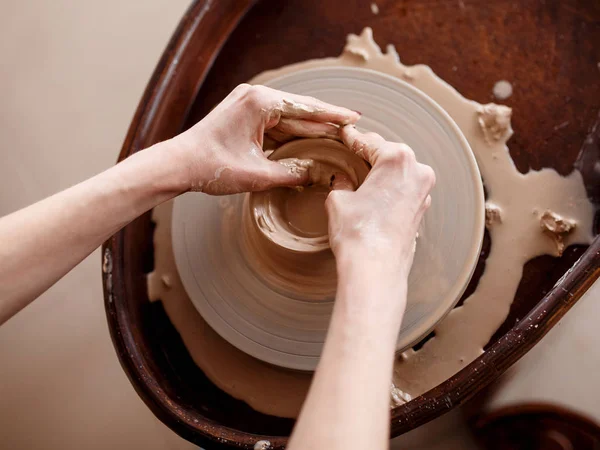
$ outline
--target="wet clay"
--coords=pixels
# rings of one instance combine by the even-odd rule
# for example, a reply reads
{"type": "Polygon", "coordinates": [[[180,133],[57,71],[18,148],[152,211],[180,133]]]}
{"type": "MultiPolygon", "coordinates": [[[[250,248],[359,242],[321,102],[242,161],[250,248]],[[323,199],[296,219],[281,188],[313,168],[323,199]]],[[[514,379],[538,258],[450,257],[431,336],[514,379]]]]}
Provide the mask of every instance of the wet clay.
{"type": "Polygon", "coordinates": [[[278,209],[281,211],[282,219],[290,228],[294,235],[304,238],[313,238],[327,235],[328,229],[328,222],[325,207],[325,201],[330,191],[327,187],[319,185],[313,185],[300,190],[290,190],[285,197],[279,199],[281,205],[278,209]]]}
{"type": "MultiPolygon", "coordinates": [[[[520,174],[509,155],[506,143],[512,133],[510,122],[512,111],[507,107],[493,104],[483,105],[466,99],[424,65],[406,66],[401,63],[394,47],[390,45],[384,54],[373,40],[371,30],[366,28],[360,36],[350,35],[342,56],[303,62],[261,74],[250,82],[260,84],[286,73],[323,66],[348,66],[372,69],[400,78],[426,93],[447,111],[464,133],[475,155],[489,195],[486,211],[492,243],[485,270],[474,293],[459,307],[454,309],[435,329],[435,335],[417,351],[411,349],[399,355],[395,363],[391,395],[393,404],[399,404],[423,393],[444,381],[481,354],[484,346],[505,319],[521,278],[523,266],[530,259],[543,254],[558,256],[561,251],[542,219],[546,212],[572,226],[566,234],[560,230],[561,245],[566,246],[576,243],[589,243],[591,239],[593,208],[588,201],[580,173],[576,171],[564,178],[551,168],[520,174]]],[[[162,300],[167,313],[196,363],[216,385],[233,396],[245,401],[258,411],[284,417],[296,417],[310,383],[311,375],[274,367],[250,357],[229,344],[209,328],[194,308],[183,288],[175,267],[170,237],[172,202],[154,209],[155,231],[155,270],[148,278],[149,296],[152,301],[162,300]]]]}
{"type": "Polygon", "coordinates": [[[265,237],[282,247],[298,251],[318,251],[329,248],[329,241],[327,233],[327,218],[324,205],[325,200],[337,177],[348,181],[353,191],[361,185],[370,169],[364,160],[348,151],[340,142],[328,139],[302,139],[285,144],[269,155],[269,159],[275,160],[287,166],[292,172],[299,165],[308,168],[309,183],[305,187],[291,188],[283,187],[255,193],[249,195],[249,204],[252,217],[265,237]]]}
{"type": "Polygon", "coordinates": [[[328,223],[325,208],[325,201],[336,180],[343,179],[349,188],[357,189],[368,175],[369,166],[363,159],[350,152],[339,142],[328,139],[302,139],[285,144],[270,154],[269,159],[283,162],[292,169],[299,164],[308,167],[309,182],[307,186],[295,188],[284,187],[250,194],[246,197],[243,209],[241,250],[248,266],[254,270],[255,274],[274,289],[292,297],[299,296],[313,300],[332,300],[335,295],[337,280],[335,260],[329,246],[328,223]]]}

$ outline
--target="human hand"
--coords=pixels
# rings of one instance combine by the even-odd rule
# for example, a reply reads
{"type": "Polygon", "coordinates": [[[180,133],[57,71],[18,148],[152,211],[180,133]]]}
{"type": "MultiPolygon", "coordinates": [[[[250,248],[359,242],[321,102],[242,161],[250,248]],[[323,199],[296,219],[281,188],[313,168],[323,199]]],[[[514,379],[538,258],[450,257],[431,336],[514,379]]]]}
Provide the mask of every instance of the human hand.
{"type": "Polygon", "coordinates": [[[217,107],[195,126],[173,139],[171,147],[177,154],[186,178],[186,190],[200,191],[215,195],[223,195],[251,191],[259,191],[278,186],[296,186],[308,182],[309,161],[297,161],[293,164],[271,161],[265,155],[262,148],[264,133],[279,141],[287,140],[290,136],[307,137],[338,137],[340,125],[353,124],[360,118],[360,113],[325,103],[313,98],[278,91],[267,87],[242,84],[232,91],[217,107]]]}
{"type": "Polygon", "coordinates": [[[327,198],[326,207],[329,219],[329,235],[331,247],[340,265],[340,259],[357,259],[363,262],[376,260],[380,264],[394,271],[404,270],[407,276],[412,262],[415,236],[423,215],[432,202],[429,194],[435,183],[435,175],[430,167],[417,162],[413,151],[407,145],[385,141],[382,137],[374,133],[361,134],[354,126],[344,126],[340,133],[343,141],[347,147],[370,163],[372,168],[363,184],[355,192],[345,178],[339,176],[333,183],[333,190],[327,198]]]}

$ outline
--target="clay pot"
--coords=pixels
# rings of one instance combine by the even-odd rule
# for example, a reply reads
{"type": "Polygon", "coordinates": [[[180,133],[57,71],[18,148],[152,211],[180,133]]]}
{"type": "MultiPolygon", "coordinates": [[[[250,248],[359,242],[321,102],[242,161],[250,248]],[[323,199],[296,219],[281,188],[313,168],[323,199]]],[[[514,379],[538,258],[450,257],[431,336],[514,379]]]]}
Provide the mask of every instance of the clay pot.
{"type": "Polygon", "coordinates": [[[250,220],[256,225],[256,231],[269,241],[287,253],[300,253],[304,254],[320,252],[329,248],[329,241],[324,210],[308,215],[308,209],[312,210],[311,205],[305,205],[313,199],[318,204],[323,204],[325,198],[330,190],[336,173],[345,176],[356,189],[368,174],[369,168],[366,162],[346,149],[340,142],[328,139],[300,139],[285,144],[268,157],[274,160],[288,160],[292,158],[312,160],[315,166],[311,172],[317,179],[311,180],[310,185],[299,192],[283,188],[250,194],[249,211],[252,216],[250,220]],[[310,224],[301,222],[309,222],[306,217],[311,216],[310,224]]]}
{"type": "Polygon", "coordinates": [[[368,164],[359,157],[348,151],[342,143],[328,139],[301,139],[284,144],[268,157],[274,160],[289,160],[293,158],[313,161],[311,172],[313,178],[309,185],[301,189],[280,188],[249,194],[244,205],[242,223],[246,253],[262,255],[261,264],[270,268],[269,273],[273,279],[268,282],[279,292],[284,285],[292,296],[300,295],[315,301],[332,300],[335,294],[337,279],[335,260],[330,249],[324,201],[331,189],[335,174],[344,176],[357,188],[365,179],[369,170],[368,164]],[[298,271],[297,267],[303,267],[302,272],[298,271]]]}

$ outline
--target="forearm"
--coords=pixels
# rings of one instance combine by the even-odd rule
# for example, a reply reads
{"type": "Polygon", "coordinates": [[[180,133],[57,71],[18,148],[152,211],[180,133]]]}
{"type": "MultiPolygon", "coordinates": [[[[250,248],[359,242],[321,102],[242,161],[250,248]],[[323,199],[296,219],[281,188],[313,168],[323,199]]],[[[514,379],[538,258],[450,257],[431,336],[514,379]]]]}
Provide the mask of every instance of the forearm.
{"type": "Polygon", "coordinates": [[[389,420],[390,388],[395,345],[406,302],[406,277],[401,269],[395,273],[381,263],[373,262],[376,266],[350,261],[345,262],[338,259],[339,271],[338,293],[323,353],[306,401],[290,442],[290,449],[308,449],[387,448],[389,436],[389,420]]]}
{"type": "Polygon", "coordinates": [[[177,178],[172,156],[164,143],[150,148],[134,155],[123,162],[90,179],[28,207],[0,219],[0,325],[37,297],[68,272],[104,241],[129,222],[156,205],[178,194],[183,187],[177,178]]]}

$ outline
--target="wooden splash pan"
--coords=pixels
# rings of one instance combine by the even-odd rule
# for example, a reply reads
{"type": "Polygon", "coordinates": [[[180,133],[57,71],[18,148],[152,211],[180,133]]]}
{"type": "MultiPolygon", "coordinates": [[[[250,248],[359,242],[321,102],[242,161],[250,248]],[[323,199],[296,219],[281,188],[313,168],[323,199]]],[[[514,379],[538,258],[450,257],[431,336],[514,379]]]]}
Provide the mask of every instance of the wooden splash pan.
{"type": "MultiPolygon", "coordinates": [[[[405,64],[425,63],[468,98],[484,103],[490,102],[493,84],[501,78],[514,82],[515,94],[504,103],[514,108],[514,136],[507,144],[520,172],[550,166],[567,175],[599,114],[600,80],[597,64],[600,59],[600,2],[581,0],[547,1],[481,0],[377,0],[380,13],[374,16],[368,2],[357,0],[336,1],[310,0],[196,0],[184,15],[146,88],[119,156],[119,161],[157,142],[170,138],[199,120],[233,88],[261,71],[308,59],[341,54],[347,33],[359,33],[366,26],[372,26],[378,44],[394,43],[405,64]]],[[[147,298],[146,274],[153,269],[152,216],[147,212],[103,244],[103,284],[109,328],[119,359],[133,386],[155,415],[181,436],[206,448],[252,448],[257,440],[268,439],[274,448],[284,448],[294,421],[260,414],[216,388],[193,362],[159,302],[151,304],[147,298]]],[[[423,395],[392,411],[391,430],[394,437],[425,423],[468,400],[494,380],[538,342],[577,301],[600,274],[600,239],[596,239],[589,248],[570,247],[562,258],[540,257],[528,262],[508,318],[492,338],[484,354],[448,380],[423,395]]],[[[487,235],[476,273],[465,295],[470,295],[483,271],[491,243],[487,235]]],[[[588,192],[593,195],[595,186],[588,184],[588,192]]]]}

